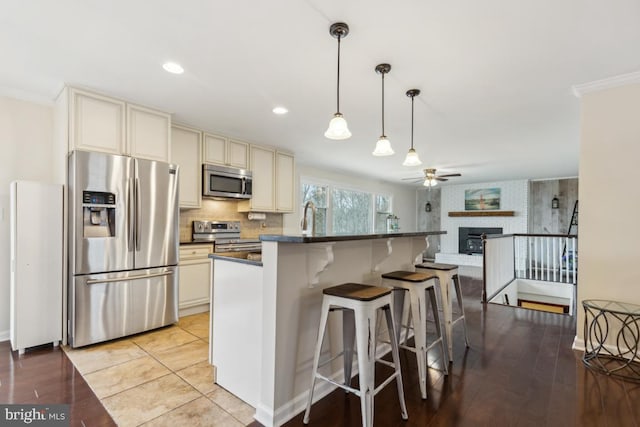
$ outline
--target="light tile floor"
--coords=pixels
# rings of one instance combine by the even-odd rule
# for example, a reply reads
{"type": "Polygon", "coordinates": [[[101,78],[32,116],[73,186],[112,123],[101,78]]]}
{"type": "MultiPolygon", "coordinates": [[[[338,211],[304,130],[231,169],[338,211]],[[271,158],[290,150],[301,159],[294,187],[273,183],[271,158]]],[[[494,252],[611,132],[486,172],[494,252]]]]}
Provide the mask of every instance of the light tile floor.
{"type": "Polygon", "coordinates": [[[119,426],[219,426],[240,427],[252,423],[255,409],[214,383],[214,371],[208,360],[209,313],[204,313],[181,318],[177,324],[162,329],[80,349],[63,348],[67,355],[119,426]]]}

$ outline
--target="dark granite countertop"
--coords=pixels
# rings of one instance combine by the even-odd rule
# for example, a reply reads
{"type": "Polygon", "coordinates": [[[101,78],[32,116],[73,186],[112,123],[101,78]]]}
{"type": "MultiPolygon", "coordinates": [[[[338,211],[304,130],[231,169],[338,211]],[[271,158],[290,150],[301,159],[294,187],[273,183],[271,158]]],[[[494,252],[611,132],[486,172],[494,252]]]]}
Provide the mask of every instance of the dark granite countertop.
{"type": "Polygon", "coordinates": [[[209,258],[213,259],[217,259],[227,261],[240,263],[244,264],[257,266],[262,267],[263,263],[260,261],[249,260],[241,258],[238,258],[226,256],[215,254],[211,254],[210,253],[209,258]]]}
{"type": "Polygon", "coordinates": [[[446,231],[415,231],[411,232],[381,233],[376,233],[356,235],[317,235],[313,236],[301,235],[280,235],[270,234],[260,235],[260,241],[271,241],[287,243],[309,243],[330,242],[341,241],[360,240],[379,239],[399,237],[419,237],[433,235],[439,235],[446,234],[446,231]]]}

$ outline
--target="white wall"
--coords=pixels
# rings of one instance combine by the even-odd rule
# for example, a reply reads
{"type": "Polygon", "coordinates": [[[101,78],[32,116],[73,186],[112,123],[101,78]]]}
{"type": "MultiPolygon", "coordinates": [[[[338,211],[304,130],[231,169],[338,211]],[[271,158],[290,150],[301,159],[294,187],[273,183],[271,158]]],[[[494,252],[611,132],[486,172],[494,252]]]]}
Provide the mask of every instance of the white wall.
{"type": "Polygon", "coordinates": [[[640,122],[638,115],[640,108],[640,83],[584,94],[582,99],[580,160],[579,173],[580,184],[579,193],[580,206],[579,213],[579,265],[577,339],[583,339],[584,314],[580,301],[587,299],[607,299],[640,304],[640,277],[637,264],[640,259],[640,193],[637,186],[640,181],[640,169],[637,162],[640,157],[640,122]]]}
{"type": "Polygon", "coordinates": [[[529,185],[527,180],[509,181],[443,186],[441,192],[441,224],[442,230],[447,231],[446,235],[441,236],[441,253],[458,253],[458,227],[503,227],[503,234],[520,233],[526,233],[528,221],[528,199],[529,185]],[[511,217],[488,216],[484,217],[449,217],[448,212],[453,211],[465,211],[465,189],[481,189],[483,188],[501,188],[500,210],[515,210],[515,216],[511,217]]]}
{"type": "MultiPolygon", "coordinates": [[[[12,180],[28,180],[48,182],[60,182],[58,174],[61,166],[53,145],[53,122],[54,114],[52,105],[43,105],[0,96],[0,151],[1,155],[0,178],[0,340],[8,339],[9,321],[10,246],[9,241],[9,185],[12,180]]],[[[46,243],[46,235],[42,239],[46,243]]]]}
{"type": "Polygon", "coordinates": [[[353,188],[374,193],[393,194],[393,213],[400,218],[400,231],[416,231],[416,193],[414,188],[400,185],[396,185],[383,181],[379,181],[364,177],[312,167],[298,164],[296,168],[296,186],[295,190],[296,200],[296,211],[291,214],[284,214],[283,229],[285,234],[300,234],[300,221],[302,217],[299,188],[300,177],[313,178],[329,182],[338,183],[348,188],[353,188]]]}

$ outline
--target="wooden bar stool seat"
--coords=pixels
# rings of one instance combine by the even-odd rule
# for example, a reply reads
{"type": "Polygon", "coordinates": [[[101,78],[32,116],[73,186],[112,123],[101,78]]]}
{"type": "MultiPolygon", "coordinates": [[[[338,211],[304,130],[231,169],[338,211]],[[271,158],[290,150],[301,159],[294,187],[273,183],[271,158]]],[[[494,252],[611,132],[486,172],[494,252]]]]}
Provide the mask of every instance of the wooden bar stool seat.
{"type": "Polygon", "coordinates": [[[409,317],[405,326],[401,324],[396,328],[398,332],[397,337],[400,343],[401,329],[405,327],[405,335],[404,344],[400,346],[416,354],[421,395],[423,399],[427,399],[427,352],[438,344],[442,352],[444,372],[447,373],[448,359],[443,337],[442,325],[439,318],[439,307],[435,290],[435,284],[438,279],[437,275],[421,272],[397,271],[381,274],[383,285],[391,286],[400,292],[394,293],[394,307],[396,319],[401,318],[404,310],[404,294],[408,291],[410,300],[409,311],[409,317]],[[437,339],[427,346],[427,298],[429,299],[434,317],[437,339]],[[409,333],[411,320],[413,320],[413,324],[415,347],[407,347],[407,338],[409,333]]]}
{"type": "Polygon", "coordinates": [[[445,336],[448,348],[449,360],[453,362],[452,329],[457,322],[462,322],[465,342],[465,346],[469,347],[464,309],[460,284],[460,279],[458,273],[458,265],[428,262],[417,264],[414,267],[419,271],[427,273],[433,273],[437,275],[439,279],[442,301],[443,314],[445,325],[445,336]],[[453,321],[452,302],[450,291],[452,283],[456,296],[459,313],[457,318],[453,321]]]}
{"type": "Polygon", "coordinates": [[[303,420],[304,424],[308,424],[315,385],[317,379],[329,382],[360,397],[361,404],[362,422],[364,427],[373,427],[374,396],[394,379],[396,380],[402,420],[408,419],[404,397],[398,346],[394,324],[394,314],[391,309],[392,305],[391,289],[355,283],[347,283],[324,289],[319,329],[313,363],[311,387],[303,420]],[[319,361],[329,313],[337,308],[343,312],[343,351],[339,356],[344,355],[344,384],[340,384],[318,373],[318,368],[332,361],[335,357],[322,363],[319,361]],[[376,318],[378,310],[384,310],[388,329],[393,337],[391,343],[393,363],[376,358],[375,333],[376,318]],[[375,361],[394,368],[394,372],[377,387],[375,387],[375,361]],[[359,378],[359,389],[351,388],[351,368],[353,360],[353,348],[354,340],[356,343],[359,378]]]}

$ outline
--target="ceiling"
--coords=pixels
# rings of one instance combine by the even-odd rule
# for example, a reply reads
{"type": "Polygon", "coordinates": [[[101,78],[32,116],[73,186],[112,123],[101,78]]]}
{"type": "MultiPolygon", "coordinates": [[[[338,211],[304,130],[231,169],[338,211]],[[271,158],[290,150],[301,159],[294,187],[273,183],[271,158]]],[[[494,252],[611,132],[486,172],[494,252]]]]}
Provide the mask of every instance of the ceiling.
{"type": "Polygon", "coordinates": [[[640,2],[634,0],[495,1],[369,0],[174,1],[108,0],[16,0],[3,2],[0,18],[0,93],[53,100],[65,82],[171,112],[175,121],[243,140],[292,150],[300,163],[410,185],[400,179],[421,176],[421,168],[436,167],[439,173],[461,172],[463,176],[448,181],[458,183],[576,176],[578,172],[579,131],[579,100],[572,95],[571,86],[640,70],[640,2]],[[343,141],[328,141],[323,134],[335,110],[337,41],[328,32],[331,22],[345,21],[351,32],[342,42],[340,109],[349,124],[353,137],[343,141]],[[397,154],[379,159],[370,155],[381,132],[381,80],[374,67],[384,61],[393,67],[385,79],[386,132],[397,154]],[[415,147],[424,164],[409,169],[401,165],[410,143],[411,103],[405,92],[413,87],[423,91],[415,100],[415,147]],[[160,67],[167,60],[178,62],[186,69],[183,75],[171,75],[160,67]],[[270,110],[279,104],[289,109],[287,116],[275,116],[270,110]]]}

